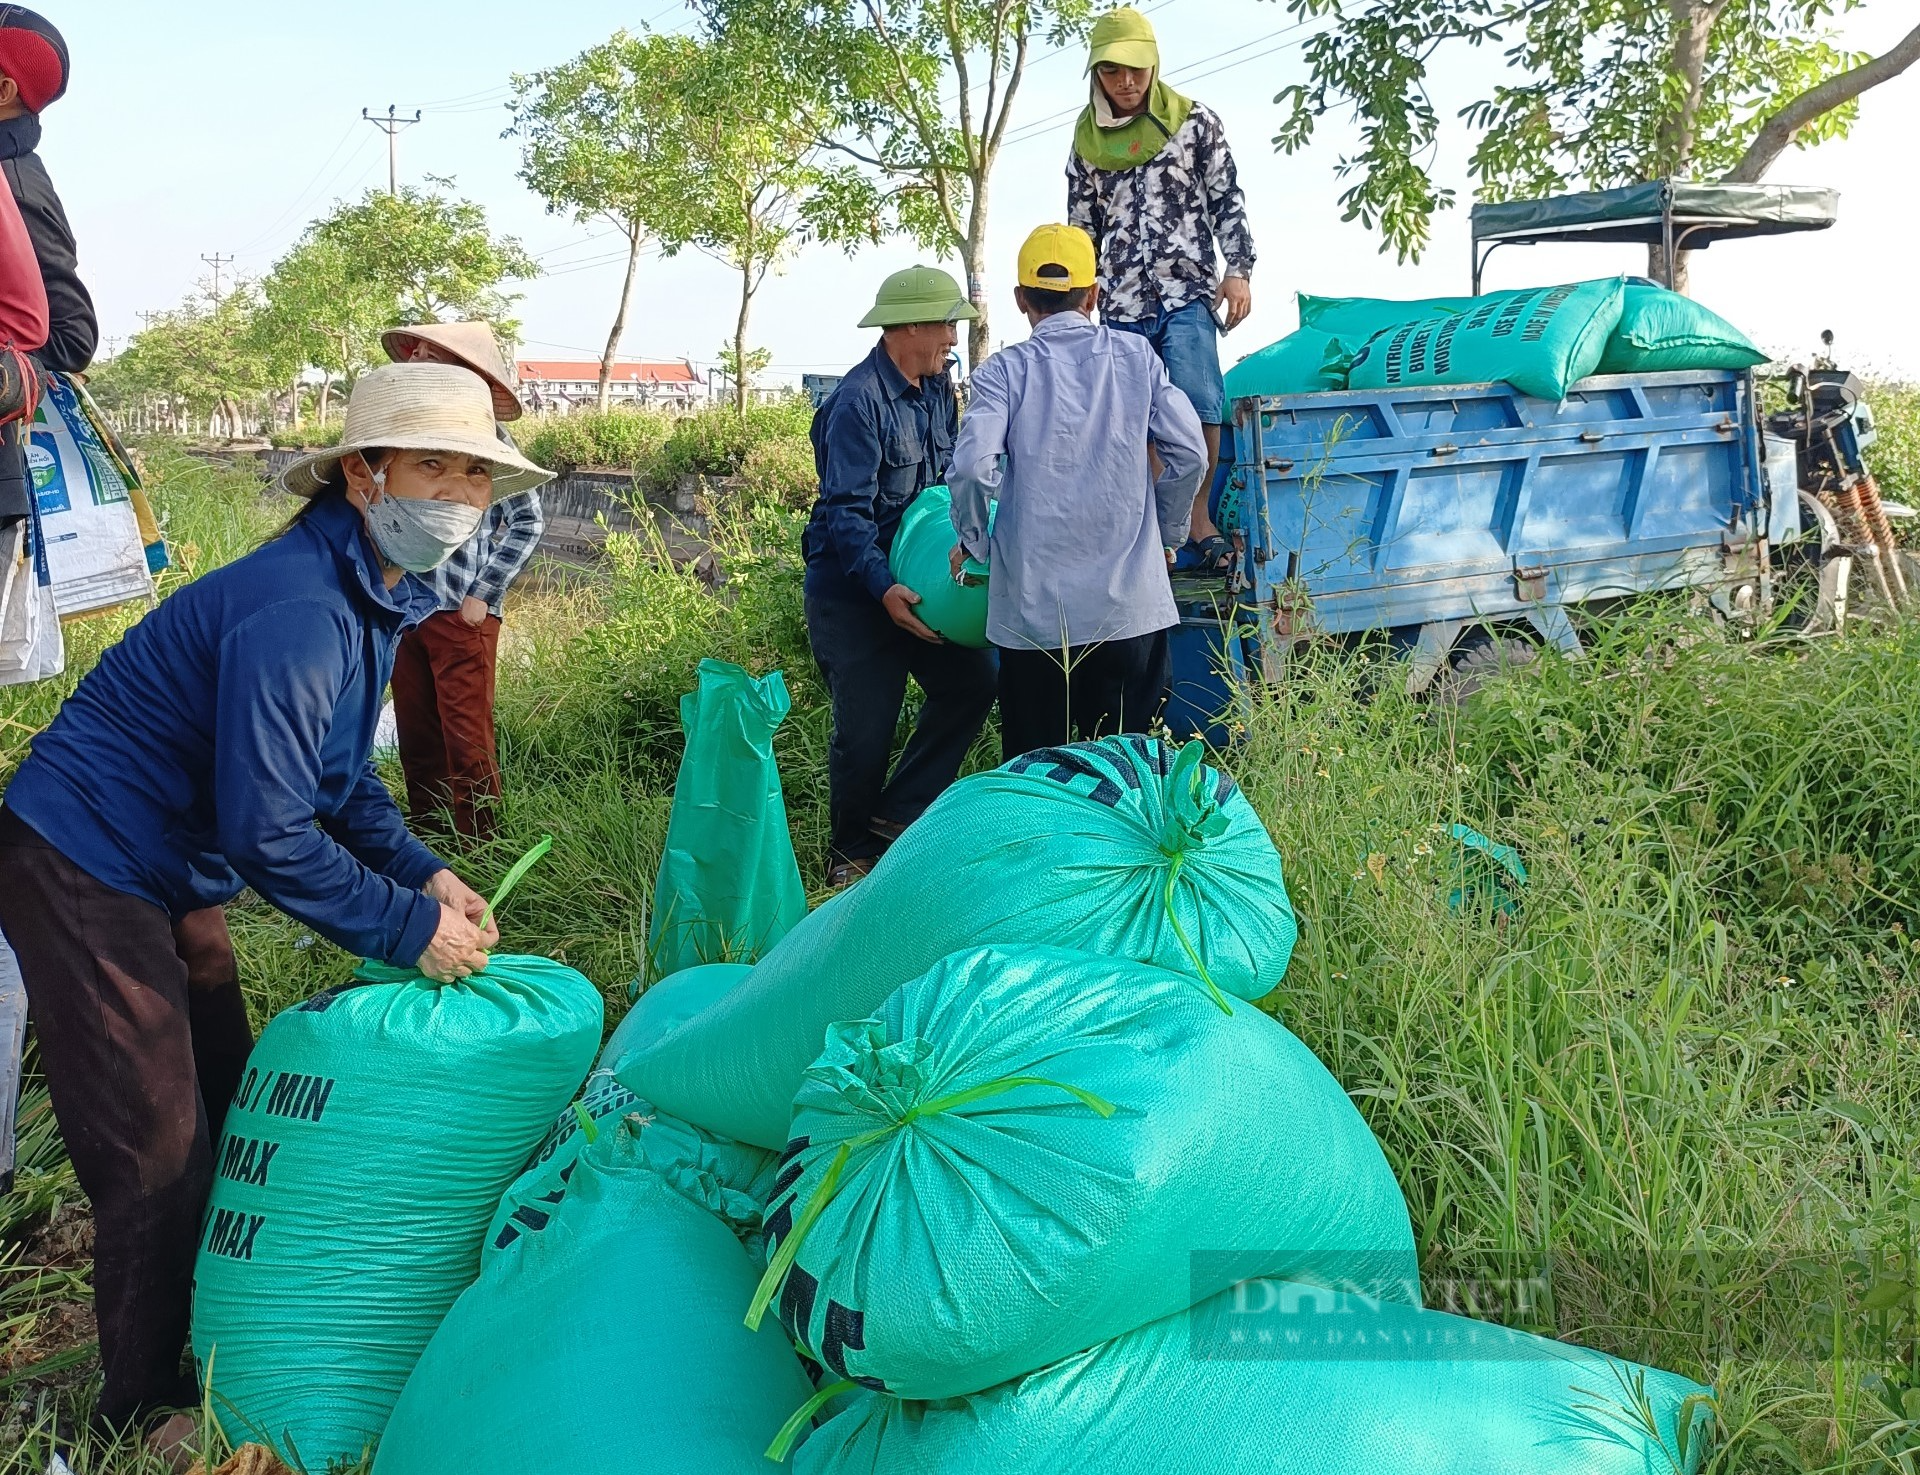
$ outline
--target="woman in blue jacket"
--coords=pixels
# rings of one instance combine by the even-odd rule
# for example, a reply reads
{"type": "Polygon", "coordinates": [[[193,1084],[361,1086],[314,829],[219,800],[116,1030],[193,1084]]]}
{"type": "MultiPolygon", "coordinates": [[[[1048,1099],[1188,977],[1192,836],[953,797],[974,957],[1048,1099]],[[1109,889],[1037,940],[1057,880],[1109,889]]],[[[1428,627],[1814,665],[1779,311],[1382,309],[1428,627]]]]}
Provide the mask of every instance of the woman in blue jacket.
{"type": "Polygon", "coordinates": [[[462,368],[412,363],[376,368],[354,386],[340,448],[296,462],[280,482],[308,502],[281,536],[172,594],[103,656],[32,746],[0,808],[0,926],[20,959],[54,1111],[95,1217],[95,1299],[104,1382],[96,1419],[113,1429],[197,1402],[192,1374],[182,1372],[193,1265],[221,1122],[252,1042],[222,907],[245,887],[345,950],[451,981],[483,968],[497,935],[480,897],[407,830],[369,758],[398,639],[436,606],[430,591],[405,574],[429,572],[469,539],[490,501],[549,479],[496,434],[487,387],[462,368]]]}

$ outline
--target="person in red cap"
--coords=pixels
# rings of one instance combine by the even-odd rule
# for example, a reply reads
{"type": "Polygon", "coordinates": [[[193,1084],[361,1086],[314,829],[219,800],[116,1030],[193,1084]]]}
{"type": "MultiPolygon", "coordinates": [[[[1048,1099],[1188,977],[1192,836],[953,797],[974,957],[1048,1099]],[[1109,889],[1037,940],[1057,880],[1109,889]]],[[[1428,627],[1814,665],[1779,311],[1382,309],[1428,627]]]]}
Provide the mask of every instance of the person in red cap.
{"type": "MultiPolygon", "coordinates": [[[[75,239],[56,190],[36,151],[41,135],[40,114],[66,91],[69,73],[68,51],[60,32],[45,18],[18,5],[0,4],[0,165],[25,224],[38,262],[49,309],[48,338],[35,356],[43,368],[62,373],[79,373],[91,363],[97,345],[98,329],[92,300],[78,273],[75,239]]],[[[27,513],[30,488],[25,462],[24,435],[7,434],[0,442],[0,521],[27,513]]]]}

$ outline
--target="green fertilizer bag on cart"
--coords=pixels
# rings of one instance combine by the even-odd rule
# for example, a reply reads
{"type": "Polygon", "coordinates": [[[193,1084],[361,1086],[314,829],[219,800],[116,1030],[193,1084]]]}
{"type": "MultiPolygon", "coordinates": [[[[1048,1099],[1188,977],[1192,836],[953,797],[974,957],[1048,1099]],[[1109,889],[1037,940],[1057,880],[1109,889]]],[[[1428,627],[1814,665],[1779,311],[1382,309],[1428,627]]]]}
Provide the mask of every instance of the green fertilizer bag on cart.
{"type": "Polygon", "coordinates": [[[1622,317],[1607,345],[1598,370],[1602,374],[1634,374],[1673,371],[1712,370],[1744,370],[1766,361],[1768,356],[1731,323],[1690,298],[1655,285],[1628,283],[1625,289],[1622,317]]]}
{"type": "MultiPolygon", "coordinates": [[[[805,1438],[794,1461],[796,1475],[1024,1475],[1058,1471],[1096,1475],[1690,1475],[1699,1469],[1710,1436],[1710,1390],[1678,1375],[1481,1321],[1311,1287],[1256,1280],[975,1397],[919,1405],[868,1392],[805,1438]]],[[[789,1423],[773,1453],[806,1429],[801,1416],[789,1423]]],[[[815,1397],[823,1403],[849,1390],[836,1382],[815,1397]]]]}
{"type": "Polygon", "coordinates": [[[657,976],[704,963],[753,961],[806,915],[806,897],[793,851],[773,744],[774,733],[791,708],[782,673],[756,678],[737,665],[710,659],[700,662],[697,689],[681,698],[680,715],[685,739],[652,906],[648,962],[657,976]]]}
{"type": "Polygon", "coordinates": [[[924,488],[904,512],[890,549],[889,563],[893,578],[922,597],[913,612],[933,630],[955,645],[978,649],[988,647],[986,627],[988,616],[987,567],[969,558],[962,566],[971,583],[956,583],[951,572],[951,553],[958,540],[951,519],[951,494],[945,485],[924,488]]]}
{"type": "Polygon", "coordinates": [[[974,1393],[1183,1309],[1250,1276],[1305,1280],[1419,1305],[1419,1261],[1403,1195],[1377,1142],[1341,1086],[1298,1038],[1254,1006],[1236,1001],[1224,1013],[1194,979],[1146,965],[1048,947],[986,947],[952,955],[894,993],[870,1020],[834,1025],[797,1098],[787,1159],[765,1218],[770,1262],[748,1324],[777,1304],[799,1343],[836,1376],[913,1400],[974,1393]]]}
{"type": "Polygon", "coordinates": [[[592,1063],[602,1027],[601,996],[582,974],[545,958],[495,954],[483,972],[453,983],[434,983],[413,970],[363,963],[353,984],[327,991],[276,1016],[260,1037],[227,1118],[195,1270],[191,1342],[211,1406],[229,1440],[268,1443],[297,1470],[357,1461],[378,1440],[394,1400],[445,1312],[476,1275],[488,1220],[505,1190],[592,1063]]]}
{"type": "Polygon", "coordinates": [[[548,1223],[494,1256],[445,1317],[398,1400],[374,1465],[375,1475],[537,1475],[759,1475],[772,1469],[761,1454],[786,1417],[813,1391],[800,1362],[776,1327],[749,1333],[739,1315],[758,1272],[724,1217],[726,1205],[694,1176],[663,1177],[647,1142],[659,1126],[622,1119],[586,1150],[548,1223]]]}
{"type": "Polygon", "coordinates": [[[1356,355],[1349,378],[1350,388],[1382,390],[1505,381],[1526,394],[1555,402],[1564,398],[1572,384],[1596,372],[1622,312],[1624,279],[1609,279],[1490,295],[1468,312],[1445,311],[1380,330],[1356,355]]]}
{"type": "Polygon", "coordinates": [[[1346,390],[1354,352],[1343,339],[1313,328],[1304,328],[1240,360],[1225,373],[1224,382],[1228,399],[1346,390]]]}
{"type": "Polygon", "coordinates": [[[623,1083],[663,1110],[726,1137],[779,1151],[787,1144],[794,1095],[833,1023],[866,1018],[891,992],[954,951],[980,944],[1047,943],[1154,964],[1197,979],[1209,993],[1255,999],[1275,988],[1285,970],[1297,932],[1278,854],[1251,806],[1226,774],[1206,765],[1200,743],[1178,750],[1153,738],[1127,735],[1034,752],[955,784],[893,844],[869,876],[809,915],[731,993],[655,1044],[627,1055],[617,1072],[623,1083]]]}

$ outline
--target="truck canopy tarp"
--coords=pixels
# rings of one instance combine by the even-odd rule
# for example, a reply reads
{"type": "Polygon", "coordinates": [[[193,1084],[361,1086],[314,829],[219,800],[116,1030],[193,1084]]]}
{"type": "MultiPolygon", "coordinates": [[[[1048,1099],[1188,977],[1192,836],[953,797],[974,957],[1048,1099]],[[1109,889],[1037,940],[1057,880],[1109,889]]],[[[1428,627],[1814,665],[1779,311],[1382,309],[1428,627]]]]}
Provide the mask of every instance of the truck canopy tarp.
{"type": "Polygon", "coordinates": [[[1608,190],[1476,206],[1471,211],[1473,241],[1527,243],[1561,240],[1660,244],[1669,189],[1674,230],[1687,249],[1702,249],[1717,241],[1829,228],[1837,217],[1838,192],[1823,188],[1776,185],[1701,184],[1682,181],[1658,181],[1608,190]]]}

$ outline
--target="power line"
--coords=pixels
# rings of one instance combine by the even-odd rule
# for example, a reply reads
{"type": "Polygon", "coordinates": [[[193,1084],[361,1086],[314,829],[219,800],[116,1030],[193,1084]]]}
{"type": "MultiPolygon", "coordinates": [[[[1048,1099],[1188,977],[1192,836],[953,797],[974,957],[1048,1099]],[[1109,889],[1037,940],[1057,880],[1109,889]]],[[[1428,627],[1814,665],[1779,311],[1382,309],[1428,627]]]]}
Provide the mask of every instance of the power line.
{"type": "Polygon", "coordinates": [[[286,208],[256,236],[237,249],[241,255],[249,254],[283,225],[303,204],[324,172],[354,135],[350,121],[328,154],[300,192],[286,208]]]}
{"type": "Polygon", "coordinates": [[[390,104],[387,116],[382,118],[373,114],[363,106],[362,117],[386,134],[388,141],[390,185],[389,196],[397,196],[397,134],[406,127],[419,123],[422,119],[422,112],[418,108],[412,119],[399,118],[395,104],[390,104]]]}

